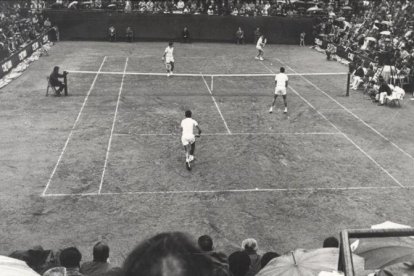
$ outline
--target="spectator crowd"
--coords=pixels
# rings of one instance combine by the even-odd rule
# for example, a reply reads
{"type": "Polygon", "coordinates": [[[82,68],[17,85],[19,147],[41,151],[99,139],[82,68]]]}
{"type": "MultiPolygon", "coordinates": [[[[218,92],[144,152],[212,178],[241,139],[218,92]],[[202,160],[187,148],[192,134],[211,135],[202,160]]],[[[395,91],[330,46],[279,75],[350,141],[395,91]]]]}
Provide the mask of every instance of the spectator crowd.
{"type": "Polygon", "coordinates": [[[33,6],[30,1],[0,1],[0,61],[15,53],[37,38],[49,28],[50,28],[51,24],[49,20],[44,18],[37,6],[33,6]]]}
{"type": "MultiPolygon", "coordinates": [[[[250,238],[243,240],[239,249],[228,255],[216,249],[210,236],[204,234],[194,241],[189,235],[181,232],[166,232],[154,236],[143,241],[134,248],[125,259],[122,267],[115,267],[109,263],[110,249],[107,243],[102,241],[95,243],[92,252],[92,260],[83,262],[81,252],[75,247],[70,247],[57,251],[45,250],[40,246],[24,251],[16,251],[11,253],[9,257],[23,261],[38,275],[49,276],[135,276],[141,275],[150,276],[162,275],[179,276],[249,276],[260,275],[260,271],[273,259],[281,256],[276,252],[270,251],[266,253],[261,252],[256,239],[250,238]]],[[[329,237],[323,243],[323,248],[337,248],[339,244],[337,238],[329,237]]],[[[3,269],[0,264],[0,275],[3,269]]]]}
{"type": "Polygon", "coordinates": [[[366,0],[356,2],[357,7],[356,12],[346,16],[330,11],[326,17],[319,17],[314,27],[314,36],[319,38],[327,47],[326,51],[328,60],[335,55],[336,50],[341,47],[348,56],[353,56],[353,61],[350,65],[350,70],[353,74],[352,89],[356,90],[361,88],[376,101],[382,106],[385,102],[379,99],[378,94],[383,93],[378,88],[383,86],[383,82],[391,84],[391,92],[387,89],[389,97],[393,94],[394,87],[404,88],[406,90],[413,91],[414,77],[414,5],[412,0],[366,0]]]}
{"type": "MultiPolygon", "coordinates": [[[[317,4],[312,1],[286,0],[96,0],[86,1],[60,0],[47,0],[47,7],[54,8],[85,9],[111,9],[122,10],[126,12],[155,13],[171,13],[194,14],[222,15],[245,16],[291,16],[308,14],[307,10],[317,4]]],[[[324,11],[326,6],[323,1],[318,4],[318,11],[324,11]]],[[[339,7],[339,2],[333,6],[339,7]]]]}

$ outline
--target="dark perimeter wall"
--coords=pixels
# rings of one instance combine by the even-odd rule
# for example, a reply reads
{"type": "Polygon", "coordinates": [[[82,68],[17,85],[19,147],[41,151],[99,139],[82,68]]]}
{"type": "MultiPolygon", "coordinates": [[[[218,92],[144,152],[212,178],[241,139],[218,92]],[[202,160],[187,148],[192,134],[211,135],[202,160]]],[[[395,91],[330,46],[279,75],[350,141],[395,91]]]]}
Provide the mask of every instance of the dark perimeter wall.
{"type": "Polygon", "coordinates": [[[118,36],[121,40],[125,35],[125,30],[127,26],[131,26],[134,31],[135,40],[179,40],[183,27],[188,26],[191,38],[196,41],[220,41],[227,42],[234,41],[237,28],[240,26],[245,31],[246,42],[253,42],[253,33],[256,27],[260,27],[267,38],[269,43],[278,44],[299,44],[299,34],[304,30],[307,34],[307,41],[311,42],[313,38],[311,38],[313,22],[313,18],[299,17],[254,17],[232,16],[187,15],[169,14],[149,15],[134,13],[123,13],[103,11],[82,11],[60,10],[44,10],[45,16],[49,17],[53,24],[58,26],[61,40],[106,40],[109,26],[113,25],[116,28],[118,36]]]}

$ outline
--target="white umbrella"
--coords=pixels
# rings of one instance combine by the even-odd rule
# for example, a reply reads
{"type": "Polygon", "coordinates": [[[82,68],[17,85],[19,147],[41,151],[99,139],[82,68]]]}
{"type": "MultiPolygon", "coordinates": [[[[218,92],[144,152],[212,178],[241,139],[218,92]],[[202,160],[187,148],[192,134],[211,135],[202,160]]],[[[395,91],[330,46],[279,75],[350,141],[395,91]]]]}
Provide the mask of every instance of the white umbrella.
{"type": "Polygon", "coordinates": [[[71,2],[68,6],[68,8],[70,8],[78,4],[78,1],[75,1],[71,2]]]}
{"type": "Polygon", "coordinates": [[[313,7],[309,7],[311,8],[307,9],[307,12],[315,11],[319,11],[323,10],[316,6],[313,7]]]}
{"type": "Polygon", "coordinates": [[[39,276],[39,274],[34,271],[29,267],[27,265],[25,262],[20,260],[4,256],[0,256],[0,275],[3,276],[39,276]]]}

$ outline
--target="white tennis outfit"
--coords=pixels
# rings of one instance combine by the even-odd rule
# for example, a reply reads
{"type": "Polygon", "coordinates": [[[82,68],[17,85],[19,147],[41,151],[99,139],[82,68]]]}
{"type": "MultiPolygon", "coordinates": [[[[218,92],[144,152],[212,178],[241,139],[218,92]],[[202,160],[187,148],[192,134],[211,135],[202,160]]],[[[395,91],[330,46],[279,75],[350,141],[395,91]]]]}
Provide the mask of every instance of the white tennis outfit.
{"type": "Polygon", "coordinates": [[[263,51],[263,39],[264,38],[260,37],[257,42],[256,49],[262,51],[263,51]]]}
{"type": "Polygon", "coordinates": [[[286,95],[286,83],[288,80],[288,76],[284,73],[278,73],[280,74],[276,74],[275,79],[276,83],[275,92],[276,95],[286,95]]]}
{"type": "Polygon", "coordinates": [[[168,46],[165,50],[165,55],[166,63],[174,62],[174,60],[173,53],[174,49],[175,48],[171,47],[168,46]]]}
{"type": "Polygon", "coordinates": [[[194,127],[198,126],[198,124],[194,119],[190,118],[186,118],[181,121],[182,132],[182,137],[181,139],[183,146],[186,146],[195,142],[194,127]]]}

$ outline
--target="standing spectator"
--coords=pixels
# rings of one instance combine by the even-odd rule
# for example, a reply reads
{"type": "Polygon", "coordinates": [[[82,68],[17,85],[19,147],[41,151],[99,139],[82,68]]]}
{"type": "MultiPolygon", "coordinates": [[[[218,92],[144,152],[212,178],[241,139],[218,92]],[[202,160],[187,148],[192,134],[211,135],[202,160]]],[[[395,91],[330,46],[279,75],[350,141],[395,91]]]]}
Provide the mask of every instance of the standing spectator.
{"type": "Polygon", "coordinates": [[[232,276],[246,276],[249,270],[251,262],[248,254],[244,251],[236,251],[229,256],[229,269],[231,273],[232,276]]]}
{"type": "Polygon", "coordinates": [[[45,19],[43,26],[44,24],[44,27],[48,30],[51,26],[51,22],[48,17],[47,19],[46,17],[46,21],[45,19]]]}
{"type": "Polygon", "coordinates": [[[108,245],[103,242],[99,242],[94,245],[93,250],[93,261],[83,263],[81,267],[80,268],[80,272],[88,276],[99,276],[111,270],[112,266],[108,263],[109,253],[110,250],[108,245]]]}
{"type": "Polygon", "coordinates": [[[305,46],[305,38],[306,34],[303,30],[300,34],[300,46],[305,46]]]}
{"type": "Polygon", "coordinates": [[[183,43],[190,43],[190,34],[188,29],[187,26],[185,26],[182,32],[182,35],[183,43]]]}
{"type": "Polygon", "coordinates": [[[223,253],[214,251],[213,241],[211,237],[207,235],[203,235],[198,238],[198,244],[200,248],[204,253],[212,258],[214,265],[214,274],[217,275],[228,275],[229,271],[229,268],[227,256],[223,253]]]}
{"type": "Polygon", "coordinates": [[[129,25],[126,29],[126,38],[127,42],[132,42],[134,38],[134,36],[133,38],[134,34],[132,29],[129,25]]]}
{"type": "Polygon", "coordinates": [[[262,256],[257,253],[258,247],[257,241],[255,239],[249,238],[243,241],[241,246],[244,252],[247,253],[250,259],[250,266],[246,276],[252,276],[256,275],[259,270],[261,269],[261,257],[262,256]]]}
{"type": "Polygon", "coordinates": [[[244,31],[240,28],[242,27],[239,27],[236,33],[236,44],[244,44],[244,31]]]}
{"type": "Polygon", "coordinates": [[[111,42],[115,42],[116,40],[116,30],[114,26],[110,26],[108,30],[109,36],[109,38],[111,42]]]}
{"type": "Polygon", "coordinates": [[[162,275],[199,276],[213,276],[213,261],[199,249],[186,234],[179,232],[168,232],[159,234],[142,242],[127,256],[123,266],[124,276],[157,276],[162,275]]]}

